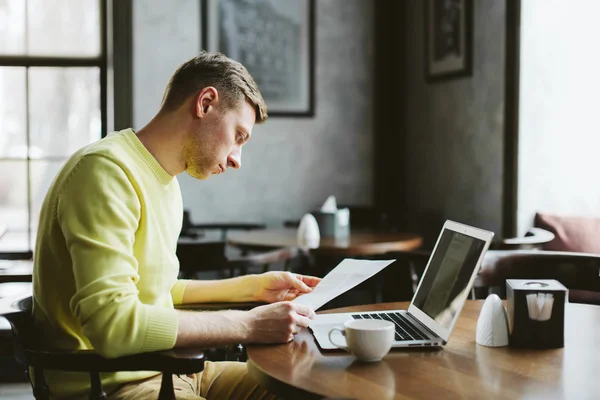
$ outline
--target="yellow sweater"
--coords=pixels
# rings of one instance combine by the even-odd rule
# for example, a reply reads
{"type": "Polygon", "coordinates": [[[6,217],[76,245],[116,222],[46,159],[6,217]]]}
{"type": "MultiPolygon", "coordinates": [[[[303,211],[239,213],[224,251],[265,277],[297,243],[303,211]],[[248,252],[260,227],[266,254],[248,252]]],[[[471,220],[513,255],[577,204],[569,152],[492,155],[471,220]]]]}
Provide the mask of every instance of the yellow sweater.
{"type": "MultiPolygon", "coordinates": [[[[166,172],[138,139],[132,129],[113,133],[101,140],[82,149],[72,156],[52,183],[42,207],[36,245],[33,286],[34,290],[33,317],[48,346],[64,349],[92,349],[107,357],[116,357],[136,353],[169,349],[175,345],[177,330],[177,317],[173,305],[181,303],[186,281],[177,279],[179,266],[175,251],[182,220],[182,198],[177,180],[166,172]]],[[[89,374],[44,371],[52,396],[81,396],[89,390],[89,374]]],[[[103,374],[102,380],[108,393],[118,385],[158,374],[154,372],[119,372],[103,374]]]]}

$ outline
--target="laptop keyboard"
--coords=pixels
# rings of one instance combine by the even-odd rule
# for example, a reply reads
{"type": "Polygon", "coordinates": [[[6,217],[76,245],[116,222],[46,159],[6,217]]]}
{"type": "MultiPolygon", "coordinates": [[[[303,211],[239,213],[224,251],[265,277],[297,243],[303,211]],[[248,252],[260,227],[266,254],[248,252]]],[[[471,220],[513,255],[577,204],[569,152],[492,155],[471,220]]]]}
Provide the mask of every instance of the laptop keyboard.
{"type": "Polygon", "coordinates": [[[391,313],[355,314],[351,316],[355,319],[380,319],[390,321],[395,324],[395,341],[429,340],[429,338],[425,336],[414,327],[412,322],[401,313],[397,312],[390,312],[391,313]]]}

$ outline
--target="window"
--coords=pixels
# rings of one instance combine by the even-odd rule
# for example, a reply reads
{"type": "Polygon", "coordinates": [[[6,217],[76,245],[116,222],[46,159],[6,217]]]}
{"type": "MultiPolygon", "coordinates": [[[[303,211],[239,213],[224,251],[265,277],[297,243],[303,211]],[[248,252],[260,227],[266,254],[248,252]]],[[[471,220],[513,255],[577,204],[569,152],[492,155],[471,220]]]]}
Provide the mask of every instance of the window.
{"type": "Polygon", "coordinates": [[[107,115],[106,96],[106,16],[105,0],[0,0],[0,95],[0,232],[7,228],[5,235],[0,240],[0,251],[12,251],[33,250],[40,209],[47,190],[58,171],[71,154],[84,145],[97,140],[105,135],[107,115]]]}

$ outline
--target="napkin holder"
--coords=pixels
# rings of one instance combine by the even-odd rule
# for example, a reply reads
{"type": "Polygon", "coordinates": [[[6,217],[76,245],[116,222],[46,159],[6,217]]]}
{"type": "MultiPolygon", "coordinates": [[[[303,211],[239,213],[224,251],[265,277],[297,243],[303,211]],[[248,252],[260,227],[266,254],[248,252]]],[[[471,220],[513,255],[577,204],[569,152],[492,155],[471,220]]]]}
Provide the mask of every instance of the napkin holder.
{"type": "Polygon", "coordinates": [[[510,346],[525,348],[564,348],[564,322],[565,304],[567,297],[567,289],[559,282],[555,280],[543,280],[533,279],[529,280],[517,279],[507,279],[506,283],[507,295],[507,308],[510,336],[510,346]]]}
{"type": "Polygon", "coordinates": [[[336,238],[345,238],[349,236],[350,232],[350,217],[348,208],[339,209],[334,212],[313,211],[311,213],[315,218],[319,227],[321,237],[336,238]]]}

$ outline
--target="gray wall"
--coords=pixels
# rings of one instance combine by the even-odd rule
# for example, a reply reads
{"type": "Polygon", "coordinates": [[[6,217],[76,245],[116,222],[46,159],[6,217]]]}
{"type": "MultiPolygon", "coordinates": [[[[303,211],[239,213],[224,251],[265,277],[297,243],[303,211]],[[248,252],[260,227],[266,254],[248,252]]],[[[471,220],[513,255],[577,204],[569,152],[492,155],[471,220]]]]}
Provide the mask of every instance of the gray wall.
{"type": "Polygon", "coordinates": [[[531,225],[536,211],[583,216],[600,216],[600,186],[596,184],[597,173],[600,168],[598,153],[600,146],[600,130],[597,119],[599,105],[598,94],[600,90],[600,54],[597,50],[600,27],[597,22],[597,16],[600,12],[600,3],[595,0],[579,0],[566,2],[559,0],[529,1],[522,1],[519,124],[518,223],[518,228],[521,233],[531,225]]]}
{"type": "Polygon", "coordinates": [[[407,102],[405,144],[407,152],[404,164],[406,171],[406,186],[404,190],[407,204],[412,208],[423,208],[438,211],[445,217],[501,233],[502,229],[503,130],[505,54],[505,1],[493,0],[479,0],[474,2],[474,56],[472,76],[427,84],[424,78],[424,1],[412,0],[407,3],[406,26],[407,72],[406,77],[407,102]]]}
{"type": "MultiPolygon", "coordinates": [[[[330,194],[336,195],[340,203],[371,204],[373,200],[373,86],[373,2],[360,0],[321,0],[316,2],[316,114],[314,118],[275,118],[255,127],[252,140],[244,147],[243,168],[206,181],[197,181],[184,174],[179,177],[184,199],[184,207],[191,209],[193,221],[258,221],[279,227],[284,219],[298,218],[304,213],[319,206],[330,194]]],[[[200,49],[199,0],[135,0],[133,12],[134,80],[134,127],[141,128],[156,113],[167,80],[178,65],[195,55],[200,49]]]]}

